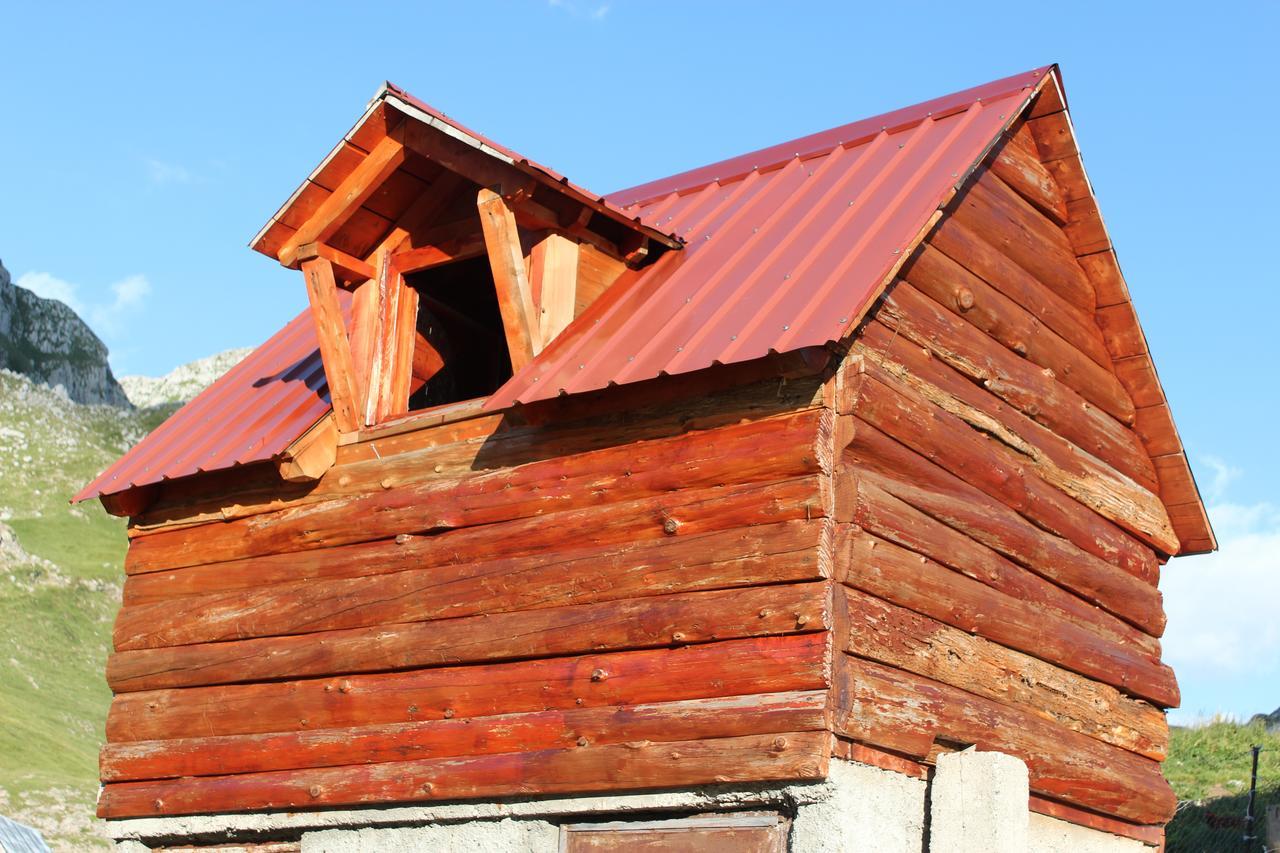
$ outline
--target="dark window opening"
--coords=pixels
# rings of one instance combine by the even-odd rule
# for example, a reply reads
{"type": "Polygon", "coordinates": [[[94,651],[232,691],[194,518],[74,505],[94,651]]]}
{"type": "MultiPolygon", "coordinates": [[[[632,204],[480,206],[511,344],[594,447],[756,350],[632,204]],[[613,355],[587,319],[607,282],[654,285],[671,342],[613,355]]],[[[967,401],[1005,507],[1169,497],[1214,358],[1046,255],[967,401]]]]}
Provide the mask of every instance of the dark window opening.
{"type": "Polygon", "coordinates": [[[409,409],[413,411],[490,395],[512,376],[511,362],[488,258],[483,256],[429,269],[406,277],[406,282],[419,293],[417,329],[421,337],[414,360],[415,370],[409,409]],[[423,341],[439,354],[438,360],[423,348],[423,341]]]}

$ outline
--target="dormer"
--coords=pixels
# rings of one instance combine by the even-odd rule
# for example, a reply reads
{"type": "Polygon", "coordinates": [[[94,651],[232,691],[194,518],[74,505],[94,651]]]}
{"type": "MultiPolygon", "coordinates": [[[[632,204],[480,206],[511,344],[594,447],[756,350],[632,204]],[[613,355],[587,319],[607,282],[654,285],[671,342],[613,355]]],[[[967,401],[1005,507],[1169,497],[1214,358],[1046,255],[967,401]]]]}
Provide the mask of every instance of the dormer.
{"type": "Polygon", "coordinates": [[[303,272],[338,432],[353,433],[425,409],[488,397],[535,357],[627,269],[644,265],[682,243],[555,173],[467,129],[389,83],[380,90],[354,126],[251,242],[251,248],[303,272]]]}

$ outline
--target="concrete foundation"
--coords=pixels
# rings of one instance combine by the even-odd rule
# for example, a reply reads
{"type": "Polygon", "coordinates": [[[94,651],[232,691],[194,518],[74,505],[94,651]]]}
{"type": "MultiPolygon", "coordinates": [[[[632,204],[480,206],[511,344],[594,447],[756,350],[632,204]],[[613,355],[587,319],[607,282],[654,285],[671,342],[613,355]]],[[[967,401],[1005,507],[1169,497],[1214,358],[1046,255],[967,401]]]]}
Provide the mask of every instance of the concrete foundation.
{"type": "Polygon", "coordinates": [[[583,825],[625,822],[650,827],[700,816],[776,815],[779,827],[788,824],[787,853],[970,851],[1031,851],[1049,853],[1154,853],[1154,848],[1135,841],[1028,812],[1026,770],[1020,761],[1001,754],[966,752],[941,756],[932,783],[862,764],[833,759],[827,780],[789,785],[721,786],[682,791],[607,796],[525,799],[486,803],[451,803],[423,806],[264,814],[202,816],[108,821],[119,850],[134,853],[178,845],[227,845],[279,841],[297,843],[303,853],[400,853],[405,850],[441,853],[558,853],[563,834],[583,825]]]}

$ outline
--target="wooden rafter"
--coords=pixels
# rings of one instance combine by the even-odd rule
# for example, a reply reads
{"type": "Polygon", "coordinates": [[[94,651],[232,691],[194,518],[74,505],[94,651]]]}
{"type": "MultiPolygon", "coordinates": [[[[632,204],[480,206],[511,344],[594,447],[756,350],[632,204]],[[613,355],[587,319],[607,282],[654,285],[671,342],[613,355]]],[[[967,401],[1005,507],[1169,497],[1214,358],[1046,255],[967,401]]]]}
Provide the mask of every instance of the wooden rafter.
{"type": "Polygon", "coordinates": [[[352,286],[373,278],[377,274],[374,266],[360,259],[335,249],[324,243],[312,242],[299,247],[296,260],[300,262],[319,257],[329,260],[333,266],[336,280],[352,286]]]}
{"type": "Polygon", "coordinates": [[[532,294],[539,313],[539,331],[544,346],[557,336],[573,319],[575,309],[577,276],[579,264],[579,243],[559,233],[551,232],[534,246],[531,253],[530,274],[532,294]]]}
{"type": "Polygon", "coordinates": [[[403,162],[406,155],[404,146],[397,140],[387,137],[377,144],[357,167],[339,185],[334,191],[280,248],[277,258],[287,266],[296,266],[299,248],[308,243],[327,241],[403,162]]]}
{"type": "Polygon", "coordinates": [[[415,241],[413,236],[429,229],[463,186],[463,178],[455,172],[443,170],[441,175],[419,196],[399,218],[391,230],[368,256],[371,262],[381,251],[399,252],[411,248],[412,244],[423,245],[420,240],[415,241]]]}
{"type": "Polygon", "coordinates": [[[518,373],[541,349],[542,341],[514,214],[502,197],[491,190],[483,188],[478,192],[477,203],[513,370],[518,373]]]}
{"type": "Polygon", "coordinates": [[[359,398],[352,361],[352,356],[337,295],[337,290],[332,263],[325,258],[314,258],[303,263],[303,273],[307,288],[321,356],[324,367],[336,424],[340,432],[352,432],[360,427],[357,404],[359,398]]]}

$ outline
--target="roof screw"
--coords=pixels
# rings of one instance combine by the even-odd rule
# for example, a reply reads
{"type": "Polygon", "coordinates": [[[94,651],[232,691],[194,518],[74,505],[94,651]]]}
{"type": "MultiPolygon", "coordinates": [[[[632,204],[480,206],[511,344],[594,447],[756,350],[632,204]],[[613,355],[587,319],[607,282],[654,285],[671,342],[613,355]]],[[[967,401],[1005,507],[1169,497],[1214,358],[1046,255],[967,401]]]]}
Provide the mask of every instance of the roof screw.
{"type": "Polygon", "coordinates": [[[784,280],[789,280],[791,276],[790,275],[789,273],[785,274],[784,275],[784,280]]]}
{"type": "Polygon", "coordinates": [[[786,331],[788,331],[790,327],[789,324],[787,324],[783,326],[783,330],[786,331]]]}
{"type": "Polygon", "coordinates": [[[629,362],[633,362],[635,360],[635,356],[633,355],[631,356],[629,356],[628,359],[629,362]]]}
{"type": "Polygon", "coordinates": [[[731,335],[731,341],[736,341],[737,337],[736,333],[735,335],[731,335]]]}
{"type": "Polygon", "coordinates": [[[898,146],[899,149],[903,149],[904,148],[904,144],[900,143],[898,146]]]}
{"type": "Polygon", "coordinates": [[[691,297],[686,297],[686,301],[685,299],[686,304],[692,303],[690,302],[692,301],[691,297]]]}
{"type": "Polygon", "coordinates": [[[683,349],[683,347],[681,346],[677,346],[676,348],[676,352],[681,352],[683,349]]]}
{"type": "Polygon", "coordinates": [[[844,323],[848,322],[848,321],[847,317],[841,317],[839,323],[844,323]]]}
{"type": "Polygon", "coordinates": [[[581,370],[585,368],[585,364],[580,364],[578,369],[581,370]]]}

